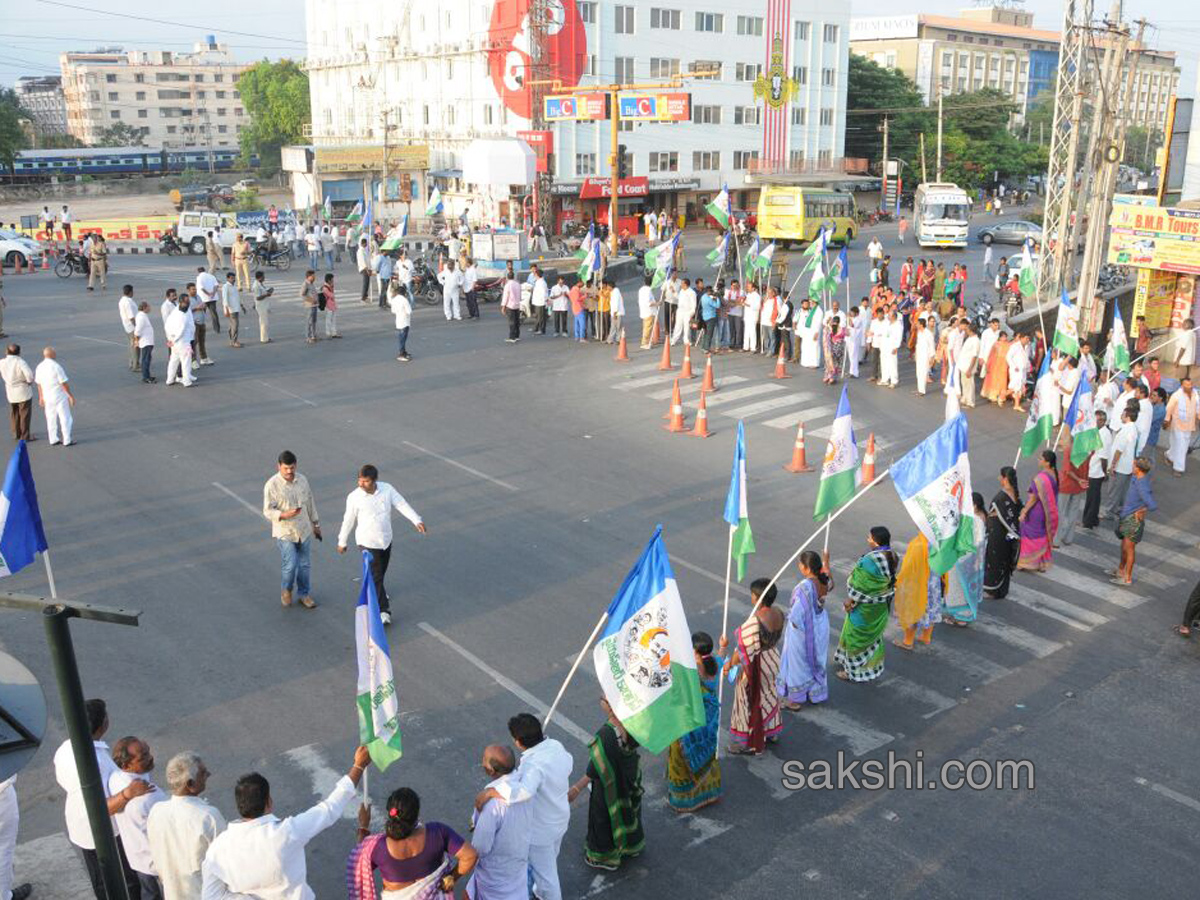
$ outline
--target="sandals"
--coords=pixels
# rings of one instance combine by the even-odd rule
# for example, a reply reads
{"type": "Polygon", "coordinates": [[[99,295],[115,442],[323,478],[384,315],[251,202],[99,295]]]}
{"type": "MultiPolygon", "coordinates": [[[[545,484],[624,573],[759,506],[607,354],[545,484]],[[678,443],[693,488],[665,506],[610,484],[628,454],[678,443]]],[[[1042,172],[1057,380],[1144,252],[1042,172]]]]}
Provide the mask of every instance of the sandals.
{"type": "Polygon", "coordinates": [[[943,615],[942,620],[942,624],[951,625],[957,627],[967,627],[969,623],[961,621],[949,615],[943,615]]]}
{"type": "Polygon", "coordinates": [[[1172,631],[1184,639],[1190,639],[1191,633],[1190,629],[1182,625],[1172,625],[1172,631]]]}
{"type": "Polygon", "coordinates": [[[894,646],[907,652],[913,652],[913,646],[906,643],[899,639],[894,639],[892,642],[894,646]]]}

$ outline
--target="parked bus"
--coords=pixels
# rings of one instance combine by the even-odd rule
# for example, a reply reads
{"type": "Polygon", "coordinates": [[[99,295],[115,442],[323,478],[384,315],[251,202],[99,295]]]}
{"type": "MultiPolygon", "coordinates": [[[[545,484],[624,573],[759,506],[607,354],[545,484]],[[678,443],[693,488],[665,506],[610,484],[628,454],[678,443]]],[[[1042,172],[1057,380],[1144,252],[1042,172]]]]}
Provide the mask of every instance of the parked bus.
{"type": "Polygon", "coordinates": [[[824,189],[783,185],[764,185],[760,193],[757,216],[757,232],[762,242],[776,241],[781,247],[786,248],[797,242],[810,242],[815,239],[823,225],[833,225],[832,241],[847,243],[853,240],[857,229],[855,200],[850,193],[824,189]]]}
{"type": "Polygon", "coordinates": [[[970,202],[967,193],[953,183],[921,183],[917,188],[914,197],[914,229],[917,242],[921,247],[952,247],[967,248],[970,202]]]}

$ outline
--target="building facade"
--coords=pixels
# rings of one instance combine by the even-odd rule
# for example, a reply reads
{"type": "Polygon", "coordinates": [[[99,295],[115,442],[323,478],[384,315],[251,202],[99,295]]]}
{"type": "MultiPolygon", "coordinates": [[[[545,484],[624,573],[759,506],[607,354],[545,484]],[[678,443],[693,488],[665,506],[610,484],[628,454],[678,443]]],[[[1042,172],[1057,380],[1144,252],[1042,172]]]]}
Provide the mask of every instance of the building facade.
{"type": "MultiPolygon", "coordinates": [[[[619,142],[626,147],[630,203],[696,215],[723,185],[728,185],[736,205],[754,203],[756,177],[766,172],[841,172],[844,139],[849,16],[845,9],[823,8],[811,0],[748,0],[730,9],[708,0],[658,0],[645,4],[605,0],[536,0],[548,17],[546,75],[567,90],[595,85],[656,85],[691,97],[686,111],[676,105],[673,121],[621,120],[619,142]]],[[[414,198],[426,197],[434,185],[463,208],[473,192],[460,178],[464,150],[475,139],[523,136],[545,156],[559,218],[600,212],[602,201],[589,205],[590,183],[610,176],[611,120],[548,120],[534,135],[530,93],[529,0],[449,0],[424,8],[412,3],[384,7],[361,0],[307,0],[308,60],[317,179],[335,201],[371,193],[388,209],[410,186],[414,198]],[[353,156],[376,171],[346,172],[353,156]]]]}
{"type": "Polygon", "coordinates": [[[21,106],[30,116],[37,134],[43,136],[67,134],[67,116],[61,76],[26,76],[18,79],[14,88],[21,106]]]}
{"type": "MultiPolygon", "coordinates": [[[[988,88],[1003,90],[1018,106],[1017,120],[1022,121],[1031,101],[1055,84],[1061,33],[1033,28],[1033,14],[1014,8],[986,7],[961,10],[958,18],[918,14],[884,17],[854,18],[851,22],[851,50],[887,67],[898,69],[915,81],[927,103],[943,96],[988,88]]],[[[1132,104],[1131,124],[1161,130],[1165,127],[1169,99],[1177,90],[1179,74],[1173,53],[1139,48],[1132,104]]],[[[1097,62],[1089,57],[1089,72],[1095,72],[1097,62]]]]}
{"type": "Polygon", "coordinates": [[[218,44],[211,36],[204,42],[196,43],[191,53],[164,51],[125,51],[118,48],[61,54],[60,63],[69,132],[87,144],[96,143],[105,129],[120,122],[140,131],[142,142],[148,146],[177,147],[187,146],[238,147],[240,130],[249,122],[237,88],[238,78],[250,66],[233,60],[224,44],[218,44]]]}

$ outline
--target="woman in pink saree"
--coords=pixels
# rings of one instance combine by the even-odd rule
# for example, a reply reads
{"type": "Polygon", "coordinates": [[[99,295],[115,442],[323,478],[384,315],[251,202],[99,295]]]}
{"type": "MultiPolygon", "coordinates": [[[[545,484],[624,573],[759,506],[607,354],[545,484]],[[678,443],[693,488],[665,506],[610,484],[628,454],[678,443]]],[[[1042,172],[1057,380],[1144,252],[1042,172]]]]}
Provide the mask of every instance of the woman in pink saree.
{"type": "Polygon", "coordinates": [[[1017,569],[1045,572],[1052,563],[1052,547],[1058,524],[1057,494],[1058,488],[1057,460],[1054,451],[1044,450],[1039,461],[1039,469],[1028,491],[1029,498],[1020,514],[1020,551],[1017,569]]]}

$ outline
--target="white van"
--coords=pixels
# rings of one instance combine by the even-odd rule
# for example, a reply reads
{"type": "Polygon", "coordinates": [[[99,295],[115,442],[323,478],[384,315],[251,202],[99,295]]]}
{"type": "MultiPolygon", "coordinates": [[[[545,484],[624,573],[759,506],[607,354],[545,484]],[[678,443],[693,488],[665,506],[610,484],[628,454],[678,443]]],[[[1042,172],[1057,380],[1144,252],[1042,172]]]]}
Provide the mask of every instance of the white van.
{"type": "Polygon", "coordinates": [[[233,246],[238,229],[236,218],[233,214],[192,210],[180,213],[176,228],[176,237],[181,246],[189,249],[191,253],[201,255],[205,254],[205,240],[209,231],[214,232],[214,237],[221,246],[227,249],[233,246]]]}

